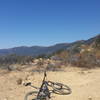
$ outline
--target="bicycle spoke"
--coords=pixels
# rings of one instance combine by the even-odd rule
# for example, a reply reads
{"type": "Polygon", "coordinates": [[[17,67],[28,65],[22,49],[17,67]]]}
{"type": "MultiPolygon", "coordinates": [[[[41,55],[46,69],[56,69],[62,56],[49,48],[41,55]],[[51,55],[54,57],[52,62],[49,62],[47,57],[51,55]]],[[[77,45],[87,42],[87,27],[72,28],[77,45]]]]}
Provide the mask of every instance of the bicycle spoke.
{"type": "MultiPolygon", "coordinates": [[[[35,98],[36,98],[38,91],[30,91],[32,92],[28,92],[25,96],[24,100],[31,100],[33,99],[29,99],[30,97],[35,98]]],[[[35,99],[32,100],[36,100],[37,99],[35,99]]]]}

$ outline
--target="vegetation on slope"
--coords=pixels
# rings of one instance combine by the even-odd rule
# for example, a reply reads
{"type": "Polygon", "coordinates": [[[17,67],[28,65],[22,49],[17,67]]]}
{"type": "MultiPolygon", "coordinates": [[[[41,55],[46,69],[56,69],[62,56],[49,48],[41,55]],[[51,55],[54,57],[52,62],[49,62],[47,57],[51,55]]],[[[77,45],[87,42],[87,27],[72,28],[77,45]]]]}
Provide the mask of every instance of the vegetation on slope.
{"type": "MultiPolygon", "coordinates": [[[[23,65],[24,64],[29,64],[34,62],[32,61],[36,58],[37,59],[41,58],[45,59],[45,60],[49,58],[50,59],[57,60],[61,62],[61,64],[68,66],[66,65],[72,65],[82,67],[89,68],[93,68],[97,66],[99,66],[100,68],[100,35],[97,36],[86,41],[79,41],[72,43],[69,45],[67,44],[67,47],[65,46],[66,44],[63,44],[63,47],[61,43],[60,45],[60,47],[61,47],[63,48],[59,49],[57,49],[59,45],[56,45],[56,52],[54,49],[54,52],[49,54],[50,53],[45,52],[47,53],[41,54],[40,55],[33,57],[35,56],[24,56],[15,54],[11,54],[3,56],[0,56],[0,67],[4,66],[8,66],[12,64],[19,64],[23,65]]],[[[55,47],[54,45],[53,50],[55,47]]],[[[49,51],[51,48],[50,46],[49,51]]],[[[49,68],[51,66],[50,64],[49,68]]]]}

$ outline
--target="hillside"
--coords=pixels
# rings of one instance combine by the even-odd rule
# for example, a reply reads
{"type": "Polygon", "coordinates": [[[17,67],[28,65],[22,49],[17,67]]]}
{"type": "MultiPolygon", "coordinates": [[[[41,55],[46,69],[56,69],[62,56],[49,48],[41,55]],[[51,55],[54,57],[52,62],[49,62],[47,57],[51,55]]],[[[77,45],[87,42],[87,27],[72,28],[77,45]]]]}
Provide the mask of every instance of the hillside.
{"type": "Polygon", "coordinates": [[[68,64],[70,64],[76,66],[89,68],[93,68],[97,66],[99,66],[100,68],[100,35],[99,35],[95,37],[87,40],[85,41],[73,43],[75,44],[73,45],[69,48],[65,49],[67,50],[62,50],[55,52],[54,56],[56,56],[56,58],[59,58],[66,62],[68,64]]]}
{"type": "Polygon", "coordinates": [[[57,44],[53,46],[48,47],[36,46],[28,47],[24,46],[18,47],[7,49],[0,49],[0,55],[3,55],[1,56],[6,55],[14,54],[22,56],[37,56],[43,54],[50,54],[60,49],[65,48],[69,45],[67,43],[63,43],[61,44],[57,44]]]}

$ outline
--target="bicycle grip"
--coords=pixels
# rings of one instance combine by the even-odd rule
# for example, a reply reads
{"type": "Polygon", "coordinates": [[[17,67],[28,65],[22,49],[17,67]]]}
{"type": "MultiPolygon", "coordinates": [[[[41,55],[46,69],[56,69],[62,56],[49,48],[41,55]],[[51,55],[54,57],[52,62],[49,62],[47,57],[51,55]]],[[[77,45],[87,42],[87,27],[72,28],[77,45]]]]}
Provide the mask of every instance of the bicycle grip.
{"type": "Polygon", "coordinates": [[[29,83],[26,83],[23,85],[27,86],[31,85],[31,82],[27,82],[29,83]]]}

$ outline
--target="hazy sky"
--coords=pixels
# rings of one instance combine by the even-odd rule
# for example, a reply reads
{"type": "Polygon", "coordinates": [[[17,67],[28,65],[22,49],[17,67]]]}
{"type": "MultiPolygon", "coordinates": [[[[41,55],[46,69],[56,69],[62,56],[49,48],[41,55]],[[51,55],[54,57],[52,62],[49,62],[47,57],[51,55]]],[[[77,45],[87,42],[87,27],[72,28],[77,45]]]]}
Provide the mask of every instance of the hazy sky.
{"type": "Polygon", "coordinates": [[[76,40],[78,40],[87,39],[96,35],[100,33],[100,0],[0,0],[0,48],[9,48],[17,46],[21,46],[44,45],[44,46],[51,45],[58,43],[72,42],[76,40]]]}

